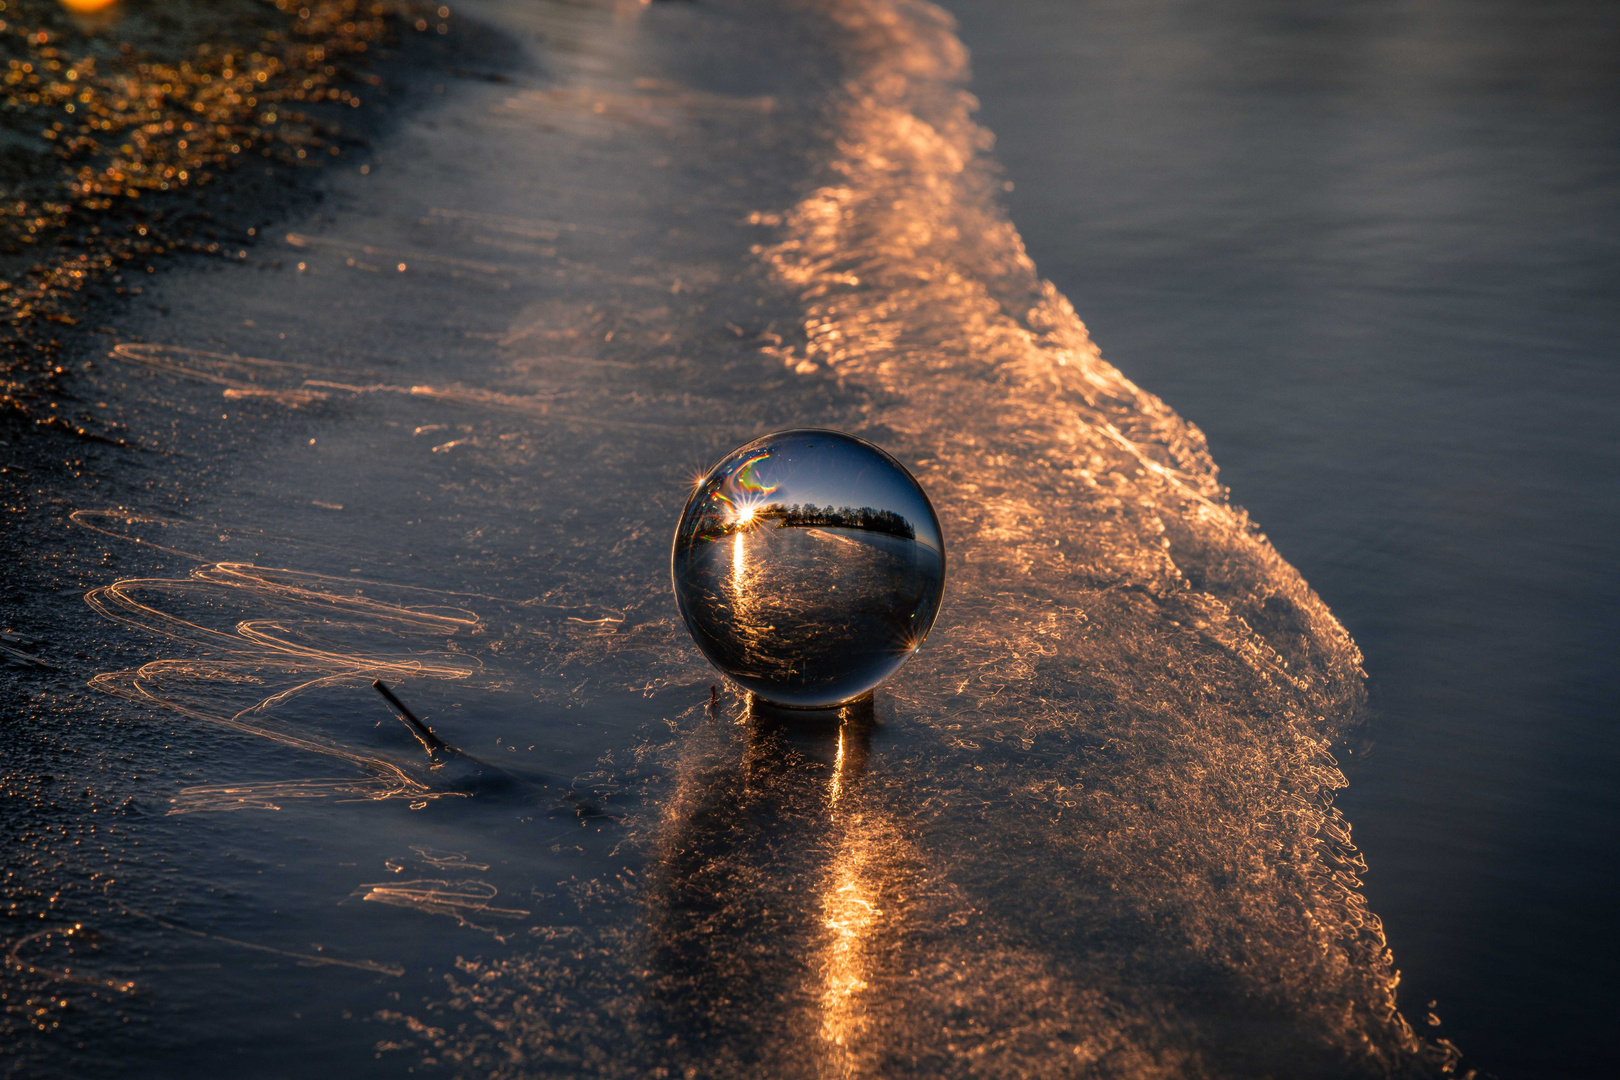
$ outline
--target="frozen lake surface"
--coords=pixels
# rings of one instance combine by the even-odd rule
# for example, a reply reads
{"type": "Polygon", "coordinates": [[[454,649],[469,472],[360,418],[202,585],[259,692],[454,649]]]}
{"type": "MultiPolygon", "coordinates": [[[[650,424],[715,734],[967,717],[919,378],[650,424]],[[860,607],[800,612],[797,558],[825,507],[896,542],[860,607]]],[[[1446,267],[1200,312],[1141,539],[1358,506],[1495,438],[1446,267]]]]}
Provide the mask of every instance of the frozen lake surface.
{"type": "Polygon", "coordinates": [[[1606,3],[1268,4],[982,3],[949,2],[973,55],[974,89],[1014,190],[1005,197],[1041,271],[1072,299],[1111,361],[1202,428],[1234,494],[1346,625],[1365,654],[1372,714],[1342,757],[1351,785],[1339,800],[1370,866],[1365,887],[1402,969],[1401,1005],[1415,1021],[1432,1011],[1475,1066],[1503,1077],[1603,1077],[1620,1071],[1616,1042],[1595,1037],[1620,1005],[1610,974],[1620,962],[1611,931],[1620,827],[1620,745],[1612,722],[1620,678],[1614,538],[1620,529],[1620,376],[1612,344],[1620,324],[1620,150],[1612,135],[1620,119],[1620,11],[1606,3]]]}
{"type": "Polygon", "coordinates": [[[967,95],[967,52],[940,11],[908,2],[557,5],[488,1],[464,9],[522,46],[504,70],[446,75],[444,94],[332,185],[320,212],[277,228],[254,264],[193,266],[157,276],[90,361],[89,384],[145,449],[96,459],[114,475],[62,513],[74,556],[58,573],[90,588],[84,621],[103,637],[83,674],[100,696],[58,699],[76,750],[60,770],[86,802],[28,840],[57,891],[48,925],[15,947],[10,979],[61,992],[59,1027],[29,1033],[18,1057],[34,1075],[899,1076],[1376,1076],[1439,1073],[1454,1057],[1395,1013],[1395,962],[1359,888],[1363,863],[1332,800],[1344,782],[1333,754],[1364,696],[1358,647],[1305,582],[1226,496],[1201,432],[1102,359],[1070,305],[1027,257],[967,95]],[[724,693],[682,627],[669,587],[669,537],[694,480],[726,450],[790,425],[843,428],[881,445],[912,469],[937,506],[951,558],[946,601],[929,641],[876,699],[875,721],[817,733],[765,721],[724,693]],[[380,678],[454,750],[431,755],[370,687],[380,678]]]}

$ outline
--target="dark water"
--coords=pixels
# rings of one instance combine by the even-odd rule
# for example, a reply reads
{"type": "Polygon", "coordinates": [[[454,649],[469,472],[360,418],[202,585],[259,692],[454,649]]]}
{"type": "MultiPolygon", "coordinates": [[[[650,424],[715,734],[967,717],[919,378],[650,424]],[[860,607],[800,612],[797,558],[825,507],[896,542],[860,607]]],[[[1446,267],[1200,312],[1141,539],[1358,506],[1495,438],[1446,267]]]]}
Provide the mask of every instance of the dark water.
{"type": "Polygon", "coordinates": [[[1620,830],[1616,536],[1620,528],[1620,63],[1620,9],[1605,3],[1410,3],[1330,4],[951,3],[973,57],[974,89],[1014,189],[1004,196],[1038,266],[1070,297],[1108,358],[1206,432],[1223,480],[1349,629],[1365,654],[1373,712],[1340,799],[1368,861],[1367,896],[1384,921],[1414,1019],[1435,998],[1442,1027],[1481,1068],[1506,1076],[1611,1076],[1619,1072],[1615,859],[1620,830]]]}
{"type": "MultiPolygon", "coordinates": [[[[903,0],[638,5],[488,1],[465,8],[520,53],[500,78],[447,76],[444,94],[330,186],[320,212],[267,232],[263,259],[158,274],[74,370],[143,450],[103,454],[36,573],[63,603],[50,632],[83,635],[82,686],[38,696],[61,738],[55,790],[6,852],[39,926],[8,945],[5,992],[17,1075],[914,1077],[1441,1076],[1457,1056],[1395,1002],[1397,965],[1541,1009],[1542,1036],[1464,1049],[1511,1068],[1513,1047],[1591,1049],[1598,1026],[1572,1005],[1556,1029],[1504,956],[1569,929],[1519,902],[1532,885],[1568,920],[1548,882],[1571,882],[1602,831],[1503,802],[1515,835],[1467,800],[1547,791],[1529,748],[1579,712],[1546,704],[1601,683],[1559,678],[1537,648],[1573,657],[1581,607],[1524,605],[1525,585],[1578,581],[1527,555],[1425,569],[1422,546],[1481,506],[1507,531],[1536,448],[1502,452],[1488,484],[1465,485],[1436,448],[1415,488],[1393,466],[1300,471],[1305,451],[1403,387],[1394,413],[1436,446],[1510,399],[1474,350],[1432,372],[1365,337],[1353,293],[1305,337],[1355,340],[1344,365],[1230,381],[1207,347],[1198,370],[1239,400],[1175,403],[1214,433],[1216,446],[1150,391],[1169,368],[1121,374],[1023,247],[1058,234],[1005,213],[1000,174],[966,95],[967,53],[943,11],[903,0]],[[882,445],[913,471],[937,508],[952,572],[935,630],[864,716],[818,732],[780,724],[724,693],[683,628],[669,586],[669,541],[695,476],[732,446],[791,425],[842,428],[882,445]],[[1376,678],[1435,689],[1404,712],[1389,688],[1354,804],[1383,826],[1382,900],[1399,912],[1436,893],[1470,907],[1475,934],[1388,941],[1340,804],[1346,736],[1363,703],[1362,656],[1329,605],[1364,611],[1376,678]],[[1400,643],[1404,596],[1426,642],[1470,611],[1447,654],[1479,660],[1466,677],[1400,643]],[[1299,424],[1284,467],[1241,445],[1221,417],[1299,424]],[[1467,864],[1442,823],[1466,821],[1502,888],[1464,892],[1467,864]],[[431,754],[371,688],[383,679],[452,748],[431,754]],[[1277,394],[1312,387],[1340,421],[1308,420],[1277,394]],[[1375,478],[1398,528],[1346,507],[1375,478]],[[1290,550],[1331,533],[1336,579],[1290,550]],[[1561,877],[1508,844],[1529,822],[1561,877]],[[1493,755],[1523,770],[1515,786],[1480,781],[1493,755]],[[1453,368],[1491,393],[1447,391],[1453,368]],[[1276,548],[1237,506],[1256,506],[1276,548]]],[[[1600,439],[1580,440],[1587,486],[1536,503],[1563,544],[1601,537],[1600,439]]],[[[1145,267],[1131,323],[1184,345],[1145,267]]],[[[1229,328],[1250,327],[1237,275],[1215,272],[1229,328]]],[[[1558,776],[1596,775],[1606,751],[1595,730],[1558,776]]],[[[1254,272],[1298,290],[1311,276],[1272,256],[1254,272]]],[[[1085,314],[1110,307],[1088,279],[1062,282],[1085,314]]],[[[1050,95],[1038,110],[1052,146],[1067,133],[1050,95]]],[[[1594,417],[1602,379],[1593,360],[1579,396],[1594,417]]],[[[1418,305],[1426,294],[1395,274],[1388,294],[1418,305]]],[[[1604,963],[1599,938],[1561,955],[1604,963]]]]}

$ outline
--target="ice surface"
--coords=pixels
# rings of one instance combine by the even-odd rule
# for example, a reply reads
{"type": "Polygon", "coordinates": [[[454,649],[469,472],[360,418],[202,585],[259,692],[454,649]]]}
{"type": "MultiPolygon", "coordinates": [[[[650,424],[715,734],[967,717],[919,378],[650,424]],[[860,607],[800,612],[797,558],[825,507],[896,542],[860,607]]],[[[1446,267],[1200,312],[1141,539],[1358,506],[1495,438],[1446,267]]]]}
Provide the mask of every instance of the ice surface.
{"type": "Polygon", "coordinates": [[[110,1073],[538,1076],[1381,1076],[1440,1068],[1448,1052],[1421,1042],[1393,1008],[1394,963],[1358,890],[1361,864],[1331,797],[1342,782],[1328,745],[1362,695],[1358,651],[1313,592],[1225,497],[1199,432],[1102,360],[1067,301],[1039,278],[998,204],[988,135],[972,122],[962,48],[938,10],[902,0],[829,0],[792,5],[482,4],[469,9],[535,46],[535,71],[460,83],[284,236],[280,268],[199,268],[156,281],[100,371],[149,456],[114,504],[76,507],[82,538],[128,560],[88,599],[141,645],[139,661],[94,679],[127,703],[120,737],[175,784],[163,805],[107,842],[120,871],[84,919],[106,935],[96,973],[140,988],[85,1040],[110,1073]],[[934,500],[951,559],[951,590],[927,645],[877,695],[873,715],[805,731],[709,695],[712,673],[686,635],[668,585],[668,539],[697,474],[732,446],[792,426],[839,427],[880,444],[908,464],[934,500]],[[455,750],[430,757],[369,688],[380,677],[455,750]]]}

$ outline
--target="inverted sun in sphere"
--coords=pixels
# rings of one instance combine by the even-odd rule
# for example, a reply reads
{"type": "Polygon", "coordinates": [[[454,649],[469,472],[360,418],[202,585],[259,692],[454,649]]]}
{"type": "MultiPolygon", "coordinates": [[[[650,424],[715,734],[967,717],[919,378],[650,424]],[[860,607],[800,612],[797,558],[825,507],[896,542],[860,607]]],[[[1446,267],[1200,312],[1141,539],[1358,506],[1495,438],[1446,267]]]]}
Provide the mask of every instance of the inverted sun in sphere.
{"type": "Polygon", "coordinates": [[[945,576],[945,552],[939,521],[927,496],[909,472],[884,450],[853,436],[825,429],[796,429],[765,436],[731,452],[704,476],[688,501],[677,528],[672,559],[673,584],[683,618],[704,655],[734,683],[768,701],[789,707],[816,708],[856,701],[892,674],[923,641],[939,609],[945,576]]]}

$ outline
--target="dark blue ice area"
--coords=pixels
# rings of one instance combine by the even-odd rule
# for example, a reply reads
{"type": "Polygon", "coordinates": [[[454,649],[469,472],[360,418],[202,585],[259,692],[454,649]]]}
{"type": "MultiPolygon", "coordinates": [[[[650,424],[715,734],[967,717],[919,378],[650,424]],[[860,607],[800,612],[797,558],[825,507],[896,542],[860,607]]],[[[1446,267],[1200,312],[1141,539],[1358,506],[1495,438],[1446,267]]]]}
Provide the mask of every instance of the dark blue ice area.
{"type": "Polygon", "coordinates": [[[1620,10],[1603,3],[1148,4],[948,1],[973,56],[974,88],[1013,188],[1005,198],[1038,266],[1072,301],[1107,357],[1205,431],[1225,482],[1349,629],[1365,653],[1373,711],[1345,762],[1352,787],[1339,800],[1371,865],[1366,887],[1403,972],[1402,1004],[1417,1021],[1429,1002],[1473,1064],[1504,1076],[1613,1076],[1618,1070],[1614,852],[1620,839],[1619,582],[1613,568],[1620,523],[1620,151],[1620,10]]]}

